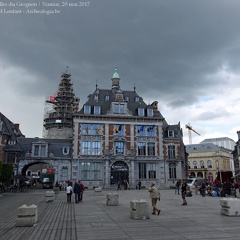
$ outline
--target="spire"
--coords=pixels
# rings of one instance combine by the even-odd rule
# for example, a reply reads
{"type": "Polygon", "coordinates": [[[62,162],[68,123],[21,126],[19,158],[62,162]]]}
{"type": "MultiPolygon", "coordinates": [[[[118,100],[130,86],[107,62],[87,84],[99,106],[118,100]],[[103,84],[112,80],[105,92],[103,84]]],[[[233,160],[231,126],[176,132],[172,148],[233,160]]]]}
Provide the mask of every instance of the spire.
{"type": "Polygon", "coordinates": [[[112,77],[112,78],[116,78],[120,79],[119,74],[117,72],[117,67],[115,67],[114,73],[112,77]]]}
{"type": "Polygon", "coordinates": [[[119,89],[120,87],[120,83],[119,85],[120,78],[118,73],[117,72],[117,67],[115,67],[114,73],[112,77],[112,89],[119,89]]]}

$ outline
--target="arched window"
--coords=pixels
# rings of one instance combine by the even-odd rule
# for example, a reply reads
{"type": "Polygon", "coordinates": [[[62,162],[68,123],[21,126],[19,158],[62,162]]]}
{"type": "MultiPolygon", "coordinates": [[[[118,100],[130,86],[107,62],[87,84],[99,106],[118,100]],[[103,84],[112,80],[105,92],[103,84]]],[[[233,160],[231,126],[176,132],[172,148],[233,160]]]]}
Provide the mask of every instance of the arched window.
{"type": "Polygon", "coordinates": [[[208,160],[207,163],[208,168],[212,168],[212,161],[210,160],[208,160]]]}
{"type": "Polygon", "coordinates": [[[203,168],[204,168],[204,161],[202,159],[200,162],[200,167],[203,168]]]}
{"type": "Polygon", "coordinates": [[[197,161],[193,161],[194,170],[195,169],[197,169],[197,161]]]}

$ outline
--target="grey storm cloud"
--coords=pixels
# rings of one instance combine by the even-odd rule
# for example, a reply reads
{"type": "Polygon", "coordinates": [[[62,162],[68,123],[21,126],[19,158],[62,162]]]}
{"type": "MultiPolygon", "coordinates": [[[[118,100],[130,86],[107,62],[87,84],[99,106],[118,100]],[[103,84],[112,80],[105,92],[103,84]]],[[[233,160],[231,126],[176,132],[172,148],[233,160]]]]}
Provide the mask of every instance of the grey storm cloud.
{"type": "Polygon", "coordinates": [[[16,66],[25,70],[29,76],[34,76],[35,81],[27,84],[18,83],[18,88],[20,92],[32,94],[47,94],[46,89],[54,91],[59,83],[61,73],[68,65],[71,72],[76,95],[86,97],[88,93],[92,92],[97,80],[99,88],[109,88],[114,67],[117,66],[123,89],[131,88],[135,85],[138,93],[145,96],[149,95],[154,98],[163,98],[172,108],[194,103],[198,101],[198,96],[206,94],[220,83],[218,79],[206,77],[213,74],[227,61],[233,71],[239,71],[239,66],[234,62],[239,62],[240,50],[239,40],[240,18],[239,12],[240,2],[236,0],[229,1],[215,0],[210,1],[204,0],[198,1],[134,0],[130,1],[126,0],[117,1],[109,0],[90,0],[90,7],[73,7],[61,8],[61,15],[29,15],[25,14],[8,16],[0,15],[0,21],[5,23],[1,25],[0,48],[0,58],[9,66],[16,66]]]}

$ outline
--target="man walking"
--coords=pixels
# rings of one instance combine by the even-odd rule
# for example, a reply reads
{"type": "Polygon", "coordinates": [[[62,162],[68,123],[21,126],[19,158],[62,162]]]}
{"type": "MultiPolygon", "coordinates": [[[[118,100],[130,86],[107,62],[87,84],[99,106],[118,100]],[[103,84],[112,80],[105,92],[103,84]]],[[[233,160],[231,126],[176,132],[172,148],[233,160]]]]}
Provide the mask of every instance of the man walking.
{"type": "Polygon", "coordinates": [[[159,215],[161,210],[157,208],[157,200],[161,201],[160,200],[160,192],[158,188],[156,187],[154,183],[153,182],[150,186],[148,191],[150,192],[150,197],[152,200],[152,204],[153,210],[152,214],[155,215],[157,211],[158,216],[159,215]]]}

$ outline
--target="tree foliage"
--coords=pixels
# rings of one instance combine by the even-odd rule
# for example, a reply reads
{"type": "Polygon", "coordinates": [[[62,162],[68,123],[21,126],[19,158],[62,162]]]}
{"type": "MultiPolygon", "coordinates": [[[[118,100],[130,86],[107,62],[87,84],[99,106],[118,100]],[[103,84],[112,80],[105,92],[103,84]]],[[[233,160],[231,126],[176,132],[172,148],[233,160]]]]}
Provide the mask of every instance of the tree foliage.
{"type": "Polygon", "coordinates": [[[13,176],[13,164],[5,163],[0,163],[0,178],[1,182],[5,183],[9,183],[11,180],[13,176]]]}

